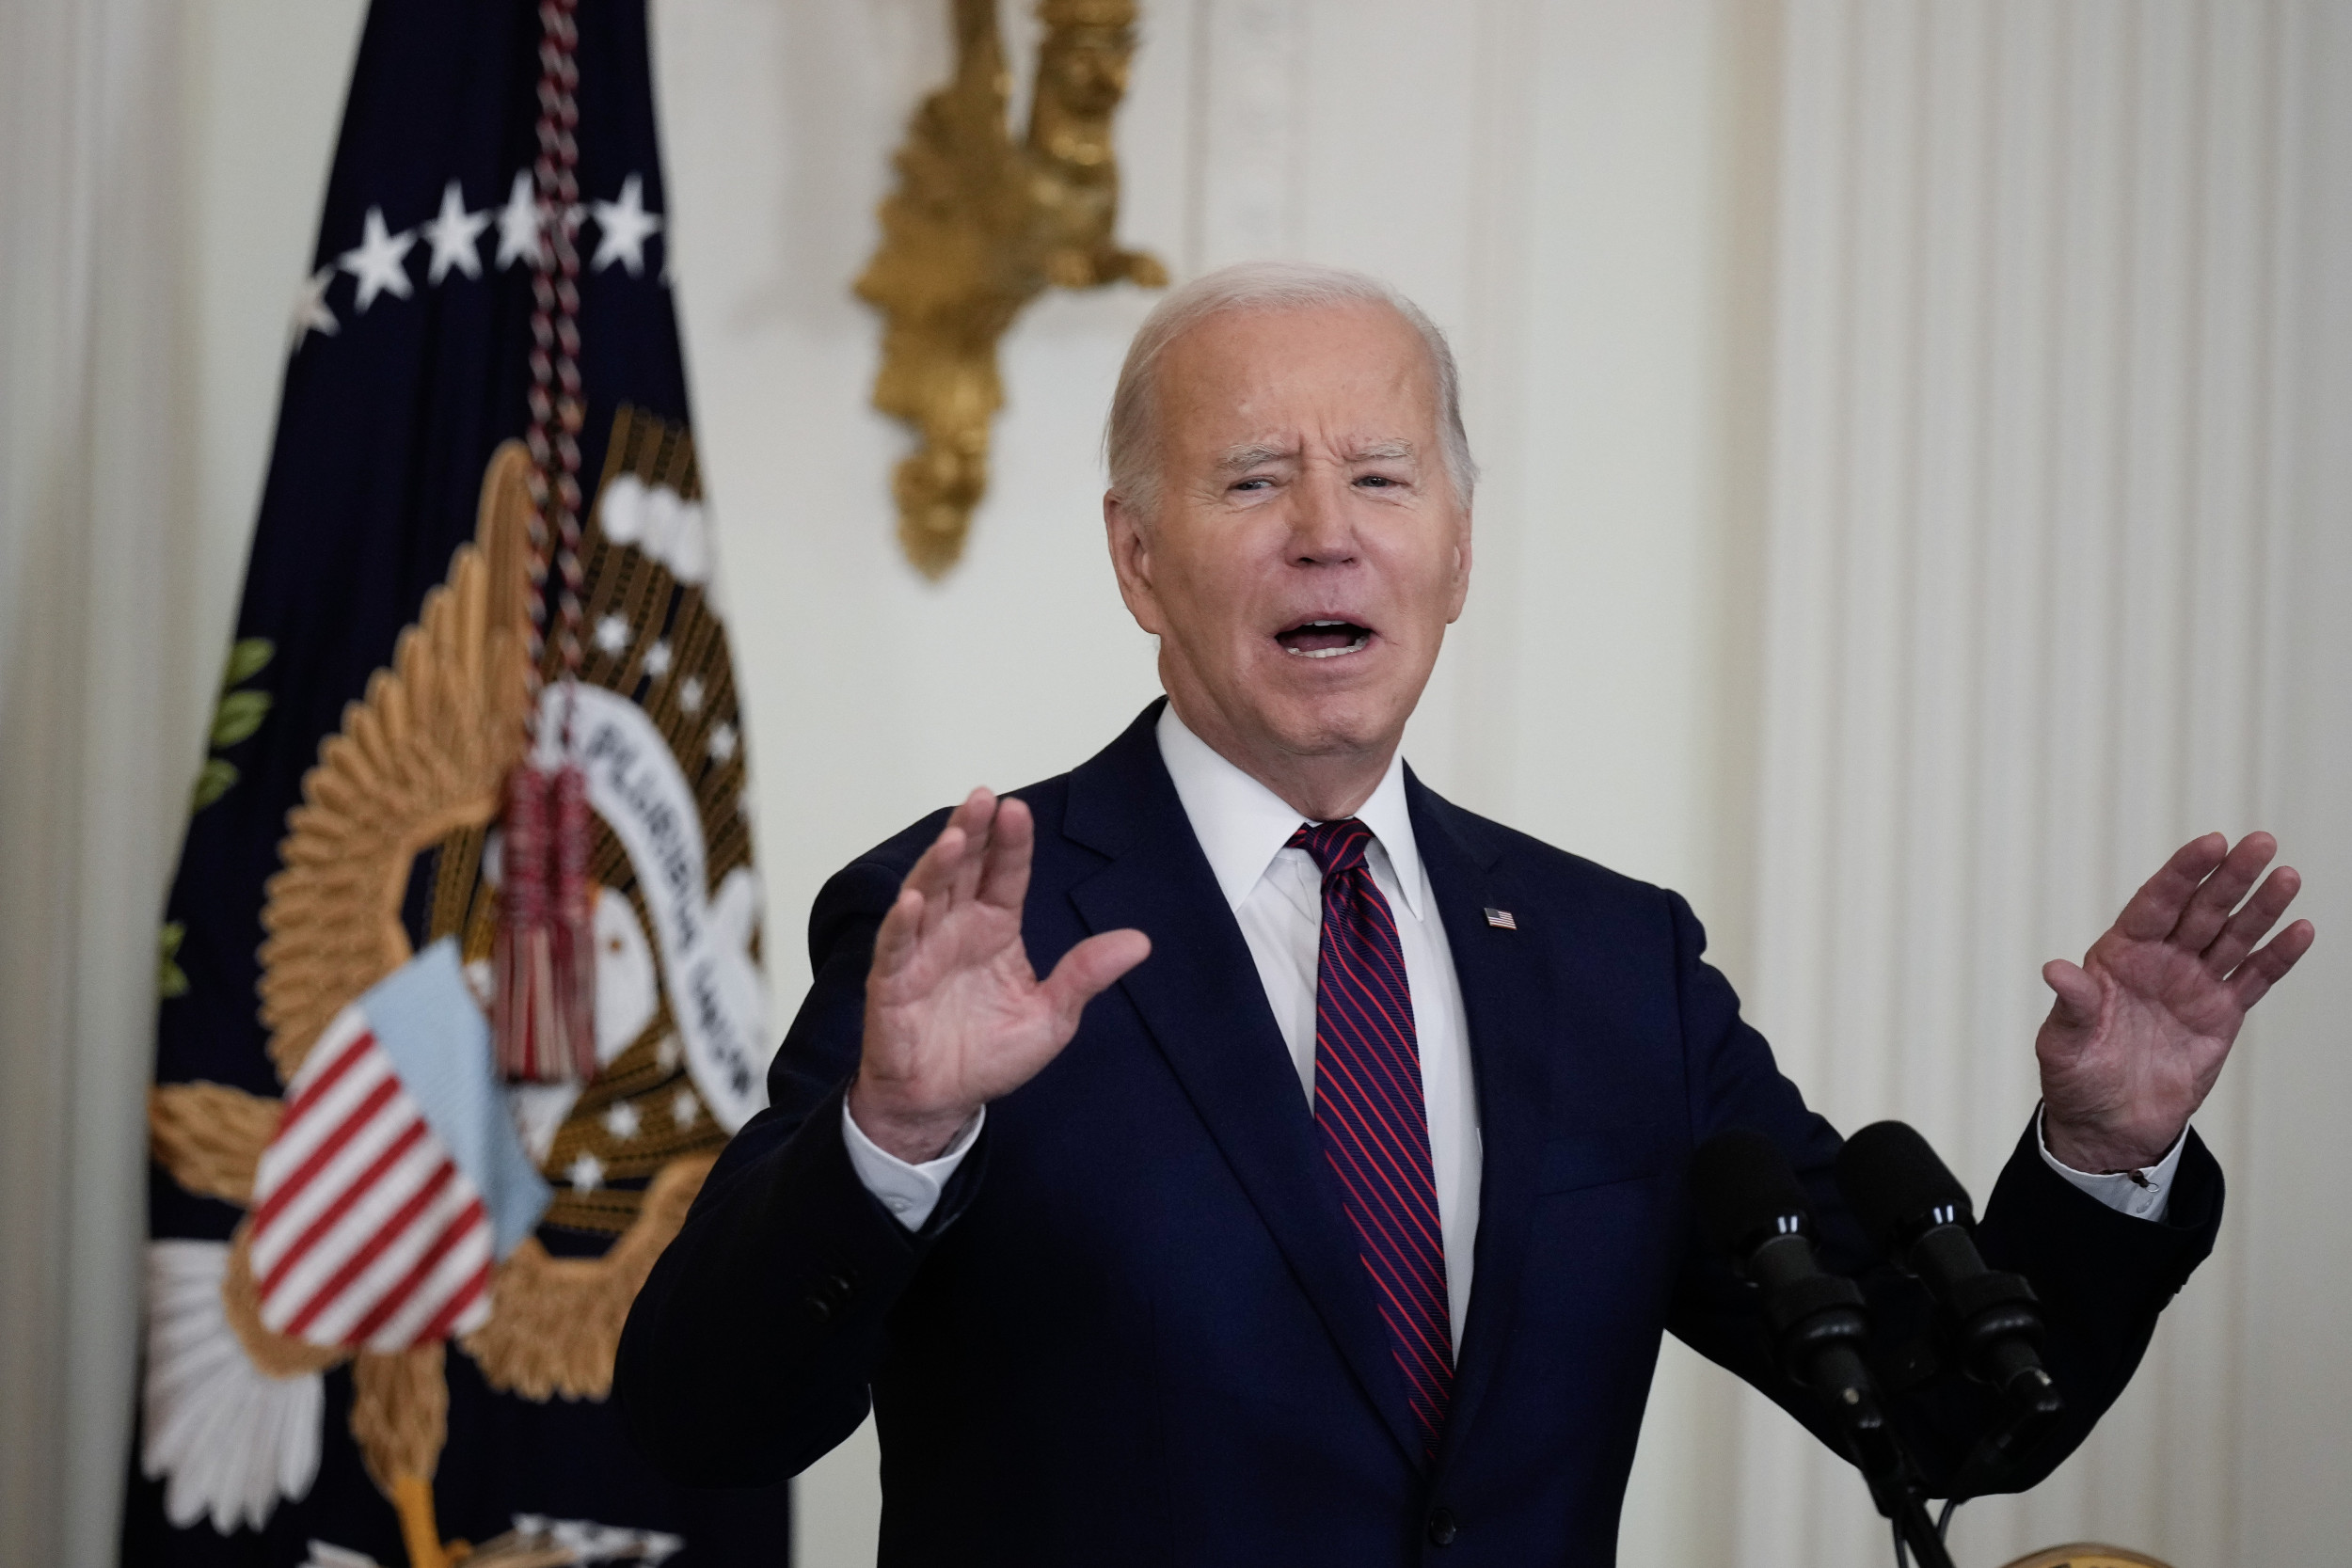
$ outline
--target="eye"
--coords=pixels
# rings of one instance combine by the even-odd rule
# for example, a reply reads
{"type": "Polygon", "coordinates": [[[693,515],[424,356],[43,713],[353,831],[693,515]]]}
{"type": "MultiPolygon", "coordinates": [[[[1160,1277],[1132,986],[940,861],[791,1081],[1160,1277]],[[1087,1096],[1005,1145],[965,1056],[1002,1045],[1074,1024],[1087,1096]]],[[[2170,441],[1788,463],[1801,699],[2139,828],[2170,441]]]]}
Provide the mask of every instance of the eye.
{"type": "Polygon", "coordinates": [[[1358,485],[1376,488],[1396,487],[1399,482],[1386,475],[1374,473],[1359,476],[1355,482],[1358,485]]]}
{"type": "Polygon", "coordinates": [[[1248,491],[1271,487],[1272,481],[1264,476],[1255,476],[1236,483],[1232,488],[1236,491],[1248,491]]]}

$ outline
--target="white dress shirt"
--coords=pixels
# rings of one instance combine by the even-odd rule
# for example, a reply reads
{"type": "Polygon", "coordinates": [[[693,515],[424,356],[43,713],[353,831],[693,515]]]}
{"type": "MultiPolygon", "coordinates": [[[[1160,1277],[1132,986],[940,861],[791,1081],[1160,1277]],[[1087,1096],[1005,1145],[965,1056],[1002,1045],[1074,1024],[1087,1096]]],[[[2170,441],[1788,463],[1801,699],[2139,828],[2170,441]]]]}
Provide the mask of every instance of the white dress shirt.
{"type": "MultiPolygon", "coordinates": [[[[1194,832],[1248,945],[1310,1107],[1314,1094],[1316,993],[1322,905],[1320,872],[1309,852],[1287,843],[1307,818],[1189,731],[1168,705],[1155,730],[1159,750],[1194,832]]],[[[1452,1336],[1458,1354],[1470,1296],[1479,1209],[1482,1148],[1464,1006],[1451,951],[1415,841],[1399,757],[1356,816],[1375,835],[1366,854],[1369,868],[1396,918],[1412,1000],[1447,1273],[1452,1336]]],[[[910,1230],[921,1229],[985,1119],[983,1107],[940,1157],[920,1164],[905,1163],[870,1142],[844,1103],[844,1136],[862,1183],[910,1230]]],[[[2186,1132],[2156,1165],[2124,1174],[2084,1174],[2061,1164],[2042,1141],[2037,1112],[2037,1139],[2042,1159],[2063,1179],[2111,1208],[2152,1222],[2163,1220],[2186,1132]]]]}

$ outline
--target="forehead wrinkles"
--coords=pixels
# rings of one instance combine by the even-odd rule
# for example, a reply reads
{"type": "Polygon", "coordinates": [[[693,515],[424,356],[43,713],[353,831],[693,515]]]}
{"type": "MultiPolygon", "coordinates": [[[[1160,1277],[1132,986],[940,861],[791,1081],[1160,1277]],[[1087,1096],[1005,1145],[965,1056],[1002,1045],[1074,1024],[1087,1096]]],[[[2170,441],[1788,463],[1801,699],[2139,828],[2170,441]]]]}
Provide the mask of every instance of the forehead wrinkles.
{"type": "Polygon", "coordinates": [[[1204,365],[1180,364],[1173,381],[1180,390],[1171,406],[1187,414],[1229,420],[1252,441],[1274,441],[1343,433],[1333,439],[1371,438],[1373,429],[1430,421],[1435,412],[1427,371],[1417,353],[1350,360],[1311,353],[1304,364],[1278,358],[1204,365]]]}
{"type": "Polygon", "coordinates": [[[1222,414],[1248,421],[1256,413],[1340,424],[1346,407],[1378,403],[1426,419],[1434,409],[1437,368],[1429,351],[1401,317],[1384,309],[1366,312],[1284,312],[1232,314],[1201,322],[1167,343],[1150,376],[1161,414],[1222,414]]]}

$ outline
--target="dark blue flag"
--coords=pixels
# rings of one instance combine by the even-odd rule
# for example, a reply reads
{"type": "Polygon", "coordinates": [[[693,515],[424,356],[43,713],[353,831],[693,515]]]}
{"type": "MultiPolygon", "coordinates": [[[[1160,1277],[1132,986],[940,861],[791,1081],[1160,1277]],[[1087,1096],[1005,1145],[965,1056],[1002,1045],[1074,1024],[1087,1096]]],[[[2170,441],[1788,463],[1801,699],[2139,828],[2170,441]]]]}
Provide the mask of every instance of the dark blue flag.
{"type": "Polygon", "coordinates": [[[131,1563],[364,1564],[618,1562],[783,1563],[789,1552],[787,1492],[691,1492],[660,1481],[630,1449],[610,1398],[612,1356],[628,1306],[725,1139],[760,1104],[766,1044],[743,737],[675,326],[644,0],[378,0],[362,37],[313,261],[290,326],[282,403],[235,634],[162,934],[145,1369],[123,1560],[131,1563]],[[485,1013],[501,873],[500,793],[536,715],[541,758],[562,749],[584,769],[593,814],[594,1077],[511,1085],[496,1075],[485,1013]],[[581,539],[578,682],[532,636],[532,427],[534,277],[550,216],[576,244],[581,539]],[[533,167],[573,126],[578,200],[560,214],[533,167]]]}

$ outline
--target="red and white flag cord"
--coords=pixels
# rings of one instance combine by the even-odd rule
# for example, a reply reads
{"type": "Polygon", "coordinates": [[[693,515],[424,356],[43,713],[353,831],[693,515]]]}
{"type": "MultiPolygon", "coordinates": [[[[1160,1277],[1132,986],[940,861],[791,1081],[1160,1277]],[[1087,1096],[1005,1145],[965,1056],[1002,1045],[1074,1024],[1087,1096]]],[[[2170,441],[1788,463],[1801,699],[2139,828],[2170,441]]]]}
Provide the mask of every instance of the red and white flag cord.
{"type": "Polygon", "coordinates": [[[580,435],[585,416],[579,356],[577,0],[543,0],[534,180],[541,240],[533,261],[529,445],[532,459],[530,746],[506,782],[494,969],[493,1022],[501,1069],[510,1080],[542,1082],[586,1080],[596,1072],[594,894],[589,869],[593,825],[583,773],[572,754],[573,689],[581,660],[580,435]],[[557,643],[564,692],[555,747],[544,746],[541,691],[549,562],[557,575],[557,643]]]}

